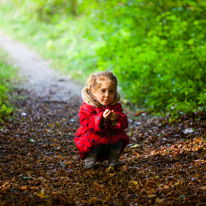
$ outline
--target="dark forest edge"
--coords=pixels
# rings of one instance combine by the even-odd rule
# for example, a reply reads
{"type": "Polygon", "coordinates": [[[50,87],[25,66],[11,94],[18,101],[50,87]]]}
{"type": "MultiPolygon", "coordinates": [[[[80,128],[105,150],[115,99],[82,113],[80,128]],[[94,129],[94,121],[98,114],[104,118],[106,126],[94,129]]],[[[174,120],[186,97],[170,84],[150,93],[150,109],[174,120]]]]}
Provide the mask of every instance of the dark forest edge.
{"type": "Polygon", "coordinates": [[[134,104],[137,112],[143,108],[156,114],[164,114],[191,113],[198,110],[205,111],[206,99],[205,77],[206,71],[206,49],[205,10],[206,2],[202,0],[178,0],[171,2],[152,0],[143,1],[139,0],[125,0],[119,1],[113,0],[79,1],[73,0],[68,3],[68,1],[55,0],[49,1],[38,0],[32,1],[18,0],[9,0],[1,2],[1,7],[0,14],[2,18],[1,26],[5,31],[33,46],[43,57],[53,60],[53,67],[63,72],[71,74],[75,78],[85,80],[88,75],[94,71],[109,70],[113,71],[118,77],[123,95],[123,103],[134,104]]]}

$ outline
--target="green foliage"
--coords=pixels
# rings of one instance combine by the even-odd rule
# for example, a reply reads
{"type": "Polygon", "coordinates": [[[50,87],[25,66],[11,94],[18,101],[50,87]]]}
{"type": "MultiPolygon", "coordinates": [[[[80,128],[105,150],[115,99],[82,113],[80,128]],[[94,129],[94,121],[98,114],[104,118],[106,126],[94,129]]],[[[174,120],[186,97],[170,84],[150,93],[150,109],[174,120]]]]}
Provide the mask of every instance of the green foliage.
{"type": "Polygon", "coordinates": [[[9,105],[7,91],[8,91],[5,86],[1,85],[0,86],[0,121],[2,121],[2,118],[8,116],[13,110],[11,106],[9,105]]]}
{"type": "Polygon", "coordinates": [[[2,5],[2,11],[0,8],[0,16],[2,17],[0,24],[7,32],[15,38],[20,39],[34,48],[43,57],[47,59],[52,59],[52,67],[62,71],[63,72],[71,75],[79,80],[85,80],[86,76],[91,72],[96,71],[96,66],[98,57],[96,55],[96,50],[101,47],[104,43],[101,38],[101,32],[95,29],[94,24],[88,24],[90,18],[86,16],[79,18],[72,19],[69,15],[63,17],[57,22],[38,21],[34,14],[31,19],[32,12],[26,9],[27,7],[24,6],[16,7],[11,0],[2,5]]]}
{"type": "Polygon", "coordinates": [[[31,1],[23,0],[13,0],[13,2],[15,2],[17,6],[22,6],[25,12],[25,13],[29,14],[31,18],[35,18],[38,20],[51,22],[55,22],[62,18],[62,16],[69,15],[73,15],[74,17],[77,13],[77,0],[63,1],[65,0],[35,0],[31,1]]]}
{"type": "MultiPolygon", "coordinates": [[[[206,48],[206,32],[203,32],[206,23],[205,18],[204,1],[178,1],[174,2],[156,1],[148,1],[144,4],[142,3],[139,7],[141,17],[135,16],[142,21],[139,33],[139,24],[132,15],[127,17],[128,25],[123,22],[119,21],[120,27],[113,32],[110,36],[106,35],[105,39],[106,43],[105,47],[100,49],[97,53],[100,57],[98,64],[99,68],[103,70],[107,69],[115,72],[118,76],[126,98],[134,103],[153,111],[181,111],[190,112],[202,105],[204,109],[206,95],[204,86],[206,83],[206,66],[206,48]],[[143,9],[147,7],[147,12],[143,9]]],[[[124,1],[128,3],[125,7],[128,14],[134,14],[134,4],[129,7],[129,5],[132,1],[124,1]]],[[[107,10],[108,15],[114,15],[112,8],[107,10]]],[[[119,5],[115,9],[124,15],[124,10],[122,13],[119,5]]],[[[134,1],[136,4],[136,10],[140,1],[134,1]]],[[[110,20],[106,24],[112,23],[110,20]]]]}
{"type": "Polygon", "coordinates": [[[12,79],[15,77],[15,73],[16,69],[13,67],[9,65],[3,60],[1,59],[5,59],[5,52],[4,54],[1,50],[0,55],[0,121],[2,121],[2,118],[8,117],[8,116],[13,110],[12,106],[10,102],[10,97],[9,93],[11,90],[12,89],[10,81],[12,79]]]}
{"type": "Polygon", "coordinates": [[[5,7],[2,11],[5,15],[12,12],[12,2],[16,3],[18,14],[3,19],[4,23],[12,22],[14,26],[16,35],[33,45],[44,53],[45,57],[54,59],[54,66],[77,77],[82,79],[81,74],[84,74],[83,79],[90,73],[97,70],[112,70],[118,77],[125,100],[134,103],[139,107],[158,112],[174,112],[178,111],[191,112],[198,109],[205,109],[206,101],[205,77],[206,73],[206,38],[205,21],[206,3],[204,0],[177,0],[173,1],[157,0],[123,0],[119,1],[113,0],[90,0],[86,1],[82,0],[65,1],[57,0],[34,0],[30,1],[22,0],[10,0],[4,5],[9,5],[11,11],[5,7]]]}
{"type": "Polygon", "coordinates": [[[7,98],[6,91],[7,91],[5,87],[1,85],[0,86],[0,97],[1,95],[0,104],[0,121],[2,120],[1,117],[4,117],[11,113],[13,111],[12,107],[8,106],[7,105],[8,101],[7,103],[7,98]]]}

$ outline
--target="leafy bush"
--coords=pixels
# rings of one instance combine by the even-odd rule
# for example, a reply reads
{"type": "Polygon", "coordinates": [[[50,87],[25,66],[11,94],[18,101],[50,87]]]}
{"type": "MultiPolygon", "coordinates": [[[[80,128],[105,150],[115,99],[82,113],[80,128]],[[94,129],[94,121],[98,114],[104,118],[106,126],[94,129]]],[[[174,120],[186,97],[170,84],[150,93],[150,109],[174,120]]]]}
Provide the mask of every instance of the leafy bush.
{"type": "Polygon", "coordinates": [[[13,0],[17,5],[23,7],[25,12],[30,15],[31,18],[35,18],[38,20],[51,22],[55,22],[59,20],[63,16],[67,15],[71,15],[75,16],[77,13],[77,1],[75,0],[66,1],[58,0],[34,0],[30,1],[24,0],[13,0]]]}
{"type": "Polygon", "coordinates": [[[7,90],[5,86],[0,85],[0,98],[1,96],[0,101],[0,121],[2,121],[2,117],[8,116],[13,110],[12,107],[8,106],[7,96],[6,94],[7,90]]]}
{"type": "MultiPolygon", "coordinates": [[[[103,70],[108,69],[114,71],[118,76],[126,98],[136,104],[154,111],[164,111],[179,110],[189,112],[197,108],[206,104],[206,90],[204,86],[206,83],[206,32],[204,31],[205,23],[205,12],[204,8],[206,4],[204,1],[176,1],[176,3],[160,1],[148,1],[144,4],[139,1],[125,1],[125,5],[117,5],[115,9],[117,13],[116,19],[121,16],[119,24],[121,26],[113,32],[110,36],[106,34],[105,38],[106,44],[103,48],[99,49],[97,53],[100,57],[98,64],[99,68],[103,70]],[[134,15],[134,4],[128,4],[132,2],[135,3],[135,9],[140,11],[144,19],[142,24],[144,28],[139,31],[138,24],[133,16],[134,15]],[[126,22],[130,22],[125,24],[121,18],[125,13],[132,14],[122,19],[126,22]],[[143,9],[147,7],[147,12],[143,9]]],[[[114,16],[113,7],[107,9],[107,15],[114,16]]],[[[107,24],[111,25],[112,21],[109,18],[107,24]]],[[[136,14],[137,19],[141,19],[136,14]]]]}
{"type": "Polygon", "coordinates": [[[3,59],[5,59],[6,58],[5,53],[1,51],[0,54],[0,121],[4,121],[2,119],[9,116],[13,110],[12,106],[10,102],[10,97],[9,93],[12,89],[11,83],[10,80],[16,77],[16,68],[13,67],[7,64],[3,59]]]}

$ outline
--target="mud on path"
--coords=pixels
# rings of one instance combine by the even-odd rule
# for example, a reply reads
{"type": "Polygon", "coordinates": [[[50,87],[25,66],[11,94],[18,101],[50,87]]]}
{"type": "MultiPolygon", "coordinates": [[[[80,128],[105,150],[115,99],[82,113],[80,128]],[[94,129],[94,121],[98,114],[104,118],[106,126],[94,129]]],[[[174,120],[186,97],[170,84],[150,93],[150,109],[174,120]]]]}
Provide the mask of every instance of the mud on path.
{"type": "Polygon", "coordinates": [[[14,118],[1,123],[0,136],[0,205],[20,205],[45,206],[62,205],[159,205],[165,206],[174,205],[206,205],[206,170],[205,166],[206,160],[206,112],[198,112],[188,116],[183,115],[175,119],[159,118],[144,120],[129,117],[130,126],[127,131],[131,141],[121,157],[122,166],[115,170],[103,167],[100,163],[98,170],[85,170],[83,161],[79,159],[78,152],[73,140],[76,130],[79,126],[78,113],[81,100],[78,90],[73,89],[73,83],[50,70],[47,63],[38,57],[26,47],[20,43],[11,41],[9,37],[0,35],[0,44],[13,58],[13,62],[21,68],[22,74],[28,82],[22,82],[12,95],[24,97],[15,102],[19,110],[14,118]],[[24,58],[20,60],[21,51],[24,58]],[[38,68],[42,75],[37,74],[38,68]]]}

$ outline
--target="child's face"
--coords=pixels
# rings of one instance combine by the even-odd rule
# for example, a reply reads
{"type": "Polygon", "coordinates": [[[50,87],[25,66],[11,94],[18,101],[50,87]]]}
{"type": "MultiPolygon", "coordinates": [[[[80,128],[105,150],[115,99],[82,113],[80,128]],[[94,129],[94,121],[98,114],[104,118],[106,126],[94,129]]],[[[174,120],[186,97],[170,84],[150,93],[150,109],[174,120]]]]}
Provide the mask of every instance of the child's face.
{"type": "Polygon", "coordinates": [[[92,93],[96,100],[101,104],[105,106],[109,105],[113,101],[116,94],[116,88],[115,84],[110,81],[102,81],[101,83],[101,87],[95,90],[96,89],[92,89],[92,93]]]}

